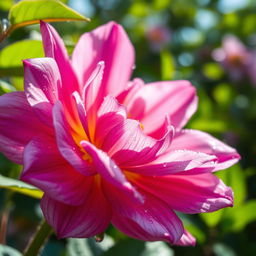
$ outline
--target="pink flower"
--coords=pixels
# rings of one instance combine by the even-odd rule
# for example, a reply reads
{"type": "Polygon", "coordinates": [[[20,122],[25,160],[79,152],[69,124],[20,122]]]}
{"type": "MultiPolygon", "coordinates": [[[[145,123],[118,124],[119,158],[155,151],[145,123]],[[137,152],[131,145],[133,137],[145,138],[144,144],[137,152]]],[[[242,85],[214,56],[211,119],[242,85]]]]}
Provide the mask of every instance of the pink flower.
{"type": "Polygon", "coordinates": [[[70,61],[62,41],[55,30],[48,24],[41,22],[41,30],[46,58],[24,60],[25,78],[25,92],[14,92],[0,96],[0,150],[13,161],[25,165],[20,179],[36,186],[44,191],[41,206],[46,220],[55,230],[59,238],[72,237],[91,237],[104,231],[110,223],[129,236],[143,240],[152,241],[161,240],[180,245],[193,245],[196,241],[184,228],[175,211],[191,214],[195,213],[215,211],[223,207],[232,206],[233,200],[232,190],[211,173],[229,167],[238,161],[239,155],[235,150],[207,134],[200,131],[181,129],[196,110],[197,100],[194,87],[187,81],[158,82],[145,85],[139,78],[129,82],[134,62],[134,50],[122,27],[113,21],[81,36],[70,61]]]}
{"type": "Polygon", "coordinates": [[[160,25],[150,26],[149,26],[146,32],[146,36],[150,44],[151,49],[156,52],[158,52],[160,51],[170,43],[171,37],[171,32],[169,28],[162,24],[158,24],[160,25]]]}
{"type": "Polygon", "coordinates": [[[236,81],[242,80],[247,73],[248,69],[250,69],[251,64],[252,60],[251,54],[249,51],[238,38],[232,35],[229,35],[224,37],[222,43],[222,47],[214,50],[212,55],[214,59],[222,64],[223,66],[228,72],[231,78],[236,81]]]}

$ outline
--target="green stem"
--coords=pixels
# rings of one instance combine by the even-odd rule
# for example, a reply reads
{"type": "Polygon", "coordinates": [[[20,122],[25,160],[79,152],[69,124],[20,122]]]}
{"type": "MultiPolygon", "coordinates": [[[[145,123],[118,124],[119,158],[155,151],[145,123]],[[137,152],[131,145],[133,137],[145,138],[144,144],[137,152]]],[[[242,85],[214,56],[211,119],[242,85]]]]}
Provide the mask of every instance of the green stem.
{"type": "Polygon", "coordinates": [[[23,255],[26,256],[34,256],[38,255],[42,247],[43,247],[52,231],[52,229],[44,220],[39,226],[34,236],[33,236],[25,250],[23,255]]]}

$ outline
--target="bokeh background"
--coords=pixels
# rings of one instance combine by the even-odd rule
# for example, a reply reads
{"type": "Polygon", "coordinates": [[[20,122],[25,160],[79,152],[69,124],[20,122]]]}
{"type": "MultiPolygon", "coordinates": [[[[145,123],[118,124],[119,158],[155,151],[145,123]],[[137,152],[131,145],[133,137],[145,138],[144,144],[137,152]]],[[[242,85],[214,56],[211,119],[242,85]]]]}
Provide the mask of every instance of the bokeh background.
{"type": "MultiPolygon", "coordinates": [[[[198,111],[186,127],[205,131],[219,138],[237,149],[243,158],[239,164],[216,174],[228,185],[232,187],[235,193],[235,203],[233,208],[224,209],[214,213],[181,216],[187,229],[197,238],[197,245],[193,247],[176,247],[161,242],[147,243],[131,239],[111,227],[108,230],[105,239],[102,243],[97,243],[92,239],[80,239],[58,240],[53,234],[41,255],[48,256],[130,256],[215,255],[219,256],[256,255],[256,110],[256,0],[133,0],[69,0],[64,2],[81,13],[92,19],[91,23],[77,22],[66,22],[53,24],[64,39],[70,53],[81,34],[109,21],[114,20],[123,25],[136,49],[136,64],[133,76],[142,78],[147,82],[162,80],[170,80],[185,79],[190,80],[197,89],[199,100],[198,111]]],[[[2,226],[7,223],[6,244],[22,251],[41,218],[41,214],[38,200],[31,197],[0,188],[0,209],[2,226]]],[[[37,47],[29,48],[25,46],[18,52],[13,51],[13,55],[4,56],[4,50],[0,51],[0,94],[15,90],[22,90],[23,86],[21,59],[23,58],[43,56],[41,42],[37,42],[37,47]],[[17,61],[10,71],[5,67],[7,59],[17,61]]],[[[38,24],[16,30],[1,46],[0,49],[25,40],[41,40],[38,24]]],[[[0,155],[0,174],[7,177],[18,178],[22,166],[17,166],[0,155]]],[[[7,17],[8,9],[16,2],[12,0],[0,0],[0,19],[7,17]]],[[[4,240],[0,233],[0,239],[4,240]]]]}

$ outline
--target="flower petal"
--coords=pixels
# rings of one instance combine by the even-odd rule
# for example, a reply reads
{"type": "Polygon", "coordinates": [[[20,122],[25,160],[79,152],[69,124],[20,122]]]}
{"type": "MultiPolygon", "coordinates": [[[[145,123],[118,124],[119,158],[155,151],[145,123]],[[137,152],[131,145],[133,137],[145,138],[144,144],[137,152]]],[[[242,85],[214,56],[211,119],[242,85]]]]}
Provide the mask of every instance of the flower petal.
{"type": "Polygon", "coordinates": [[[101,91],[102,85],[102,78],[105,64],[103,63],[105,62],[99,62],[96,68],[89,79],[89,80],[84,89],[84,102],[86,113],[87,113],[88,127],[90,138],[93,142],[94,138],[94,135],[96,127],[96,117],[98,109],[100,106],[104,98],[102,94],[102,89],[101,91]]]}
{"type": "Polygon", "coordinates": [[[145,200],[144,204],[134,203],[129,196],[122,193],[106,184],[103,185],[105,195],[112,205],[113,211],[112,224],[120,230],[126,234],[134,238],[147,241],[157,241],[161,240],[166,241],[171,243],[175,243],[180,240],[183,233],[183,226],[181,221],[176,215],[166,204],[147,193],[143,193],[145,200]]]}
{"type": "Polygon", "coordinates": [[[104,73],[102,84],[103,95],[107,95],[109,94],[115,96],[124,90],[130,77],[134,63],[134,49],[129,39],[121,26],[113,22],[109,22],[108,24],[101,26],[93,31],[83,35],[78,42],[74,50],[72,58],[72,63],[79,79],[81,85],[84,86],[99,61],[104,61],[106,66],[104,73]]]}
{"type": "Polygon", "coordinates": [[[32,108],[28,103],[24,92],[13,92],[0,96],[0,142],[0,151],[7,157],[11,160],[21,165],[23,161],[23,154],[24,148],[31,139],[35,136],[43,133],[48,134],[52,133],[50,129],[39,121],[32,108]]]}
{"type": "Polygon", "coordinates": [[[99,109],[97,115],[96,129],[95,133],[94,144],[98,146],[98,148],[100,148],[105,139],[105,138],[112,129],[116,126],[121,123],[125,120],[127,116],[125,107],[119,104],[115,98],[109,95],[104,98],[104,100],[99,109]]]}
{"type": "Polygon", "coordinates": [[[81,145],[85,150],[91,157],[93,161],[93,165],[95,169],[95,172],[97,172],[108,182],[123,191],[130,195],[130,197],[134,198],[136,200],[143,201],[142,197],[141,196],[128,181],[123,173],[111,158],[104,152],[96,148],[94,145],[87,141],[81,141],[81,145]]]}
{"type": "Polygon", "coordinates": [[[144,125],[144,132],[154,137],[158,138],[162,136],[163,132],[164,123],[166,115],[170,116],[171,124],[177,129],[182,128],[195,111],[197,106],[197,98],[195,94],[195,88],[187,81],[174,81],[170,82],[159,82],[148,84],[140,89],[127,104],[127,110],[131,118],[138,120],[144,125]]]}
{"type": "Polygon", "coordinates": [[[207,133],[195,130],[183,130],[176,134],[172,144],[172,149],[186,149],[195,151],[199,152],[203,152],[207,154],[214,155],[217,157],[217,162],[216,166],[214,170],[218,170],[225,169],[236,163],[240,158],[240,156],[235,149],[216,139],[207,133]]]}
{"type": "Polygon", "coordinates": [[[58,98],[58,90],[61,86],[61,79],[57,65],[55,61],[51,58],[38,58],[32,59],[24,60],[24,80],[25,92],[27,99],[29,103],[35,110],[39,118],[47,124],[52,126],[52,107],[58,98]]]}
{"type": "Polygon", "coordinates": [[[93,174],[91,170],[91,168],[87,161],[83,159],[84,154],[75,142],[71,134],[71,129],[65,117],[63,109],[61,102],[57,101],[59,102],[56,102],[53,108],[53,118],[56,138],[58,147],[61,154],[74,168],[80,172],[85,175],[91,175],[93,174]]]}
{"type": "Polygon", "coordinates": [[[172,175],[156,178],[147,176],[143,176],[133,179],[133,183],[138,187],[164,201],[173,209],[182,212],[191,214],[205,212],[210,212],[218,210],[222,208],[232,206],[233,204],[233,191],[228,187],[219,179],[214,175],[210,173],[204,173],[206,174],[188,175],[172,175]]]}
{"type": "Polygon", "coordinates": [[[196,244],[196,239],[186,230],[184,230],[184,233],[181,238],[180,241],[177,242],[176,245],[183,246],[195,246],[196,244]]]}
{"type": "Polygon", "coordinates": [[[21,177],[22,180],[37,187],[46,192],[50,196],[63,203],[74,205],[78,205],[84,202],[88,188],[92,181],[92,177],[87,177],[83,175],[70,166],[64,158],[60,154],[53,138],[44,135],[33,138],[26,147],[24,151],[24,168],[21,177]]]}
{"type": "Polygon", "coordinates": [[[88,192],[86,196],[85,201],[82,205],[78,206],[73,206],[62,203],[51,198],[46,194],[42,197],[41,206],[44,216],[46,220],[54,229],[59,239],[60,238],[66,238],[70,237],[77,238],[88,238],[96,235],[102,232],[106,229],[109,224],[111,217],[111,210],[104,196],[98,186],[95,184],[88,187],[87,186],[88,192]]]}
{"type": "Polygon", "coordinates": [[[108,134],[105,138],[101,148],[108,153],[111,158],[114,159],[117,164],[123,168],[130,167],[136,165],[144,164],[154,160],[162,151],[169,147],[173,136],[173,131],[170,126],[166,132],[163,138],[157,140],[149,136],[145,135],[141,129],[141,125],[135,120],[128,119],[114,127],[108,134]]]}
{"type": "Polygon", "coordinates": [[[54,58],[57,64],[61,75],[63,88],[62,93],[65,100],[68,100],[69,96],[74,91],[80,91],[80,90],[77,79],[70,62],[64,43],[56,31],[51,25],[46,23],[42,21],[40,21],[40,27],[42,35],[43,44],[46,57],[49,57],[54,58]]]}
{"type": "Polygon", "coordinates": [[[186,150],[177,150],[175,151],[171,151],[161,155],[151,162],[144,164],[136,166],[130,166],[126,167],[126,170],[138,173],[145,175],[154,176],[163,176],[176,173],[192,175],[190,174],[197,174],[207,172],[211,172],[215,167],[215,163],[216,157],[208,154],[202,153],[186,150]]]}

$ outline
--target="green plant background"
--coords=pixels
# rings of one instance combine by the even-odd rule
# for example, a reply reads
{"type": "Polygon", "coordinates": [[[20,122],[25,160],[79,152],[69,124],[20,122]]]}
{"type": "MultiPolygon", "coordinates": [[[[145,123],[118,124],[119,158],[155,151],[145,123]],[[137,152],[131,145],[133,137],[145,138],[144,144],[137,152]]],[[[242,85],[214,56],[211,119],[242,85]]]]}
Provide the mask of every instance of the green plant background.
{"type": "MultiPolygon", "coordinates": [[[[80,12],[93,20],[89,23],[83,21],[59,22],[53,24],[63,38],[70,53],[81,34],[109,21],[114,20],[123,25],[135,47],[136,53],[136,66],[133,76],[143,78],[146,82],[162,80],[189,79],[196,87],[199,97],[199,106],[197,112],[187,126],[208,132],[235,147],[242,156],[240,163],[217,174],[225,183],[233,188],[235,195],[234,208],[224,209],[214,213],[181,216],[187,229],[197,238],[197,245],[193,247],[181,247],[171,246],[162,242],[148,243],[131,239],[111,227],[107,231],[106,237],[102,243],[97,243],[92,239],[80,239],[58,240],[52,235],[41,255],[48,256],[128,256],[215,255],[219,256],[256,255],[256,135],[256,87],[246,75],[240,80],[235,80],[226,69],[212,58],[212,51],[220,46],[225,35],[232,34],[239,38],[252,54],[256,49],[256,1],[235,1],[209,0],[140,0],[136,1],[108,0],[102,1],[91,0],[63,1],[80,12]],[[147,36],[148,30],[156,25],[166,27],[171,34],[170,40],[156,49],[152,48],[152,41],[147,36]],[[240,6],[233,2],[243,2],[240,6]]],[[[21,168],[0,155],[0,212],[9,216],[6,240],[7,245],[22,251],[41,218],[39,203],[40,191],[15,183],[21,168]]],[[[0,94],[16,90],[22,90],[23,86],[21,59],[43,56],[38,24],[17,29],[0,45],[0,94]]],[[[8,18],[8,11],[14,4],[14,0],[0,0],[0,19],[8,18]]],[[[20,255],[13,249],[0,245],[0,255],[20,255]]]]}

